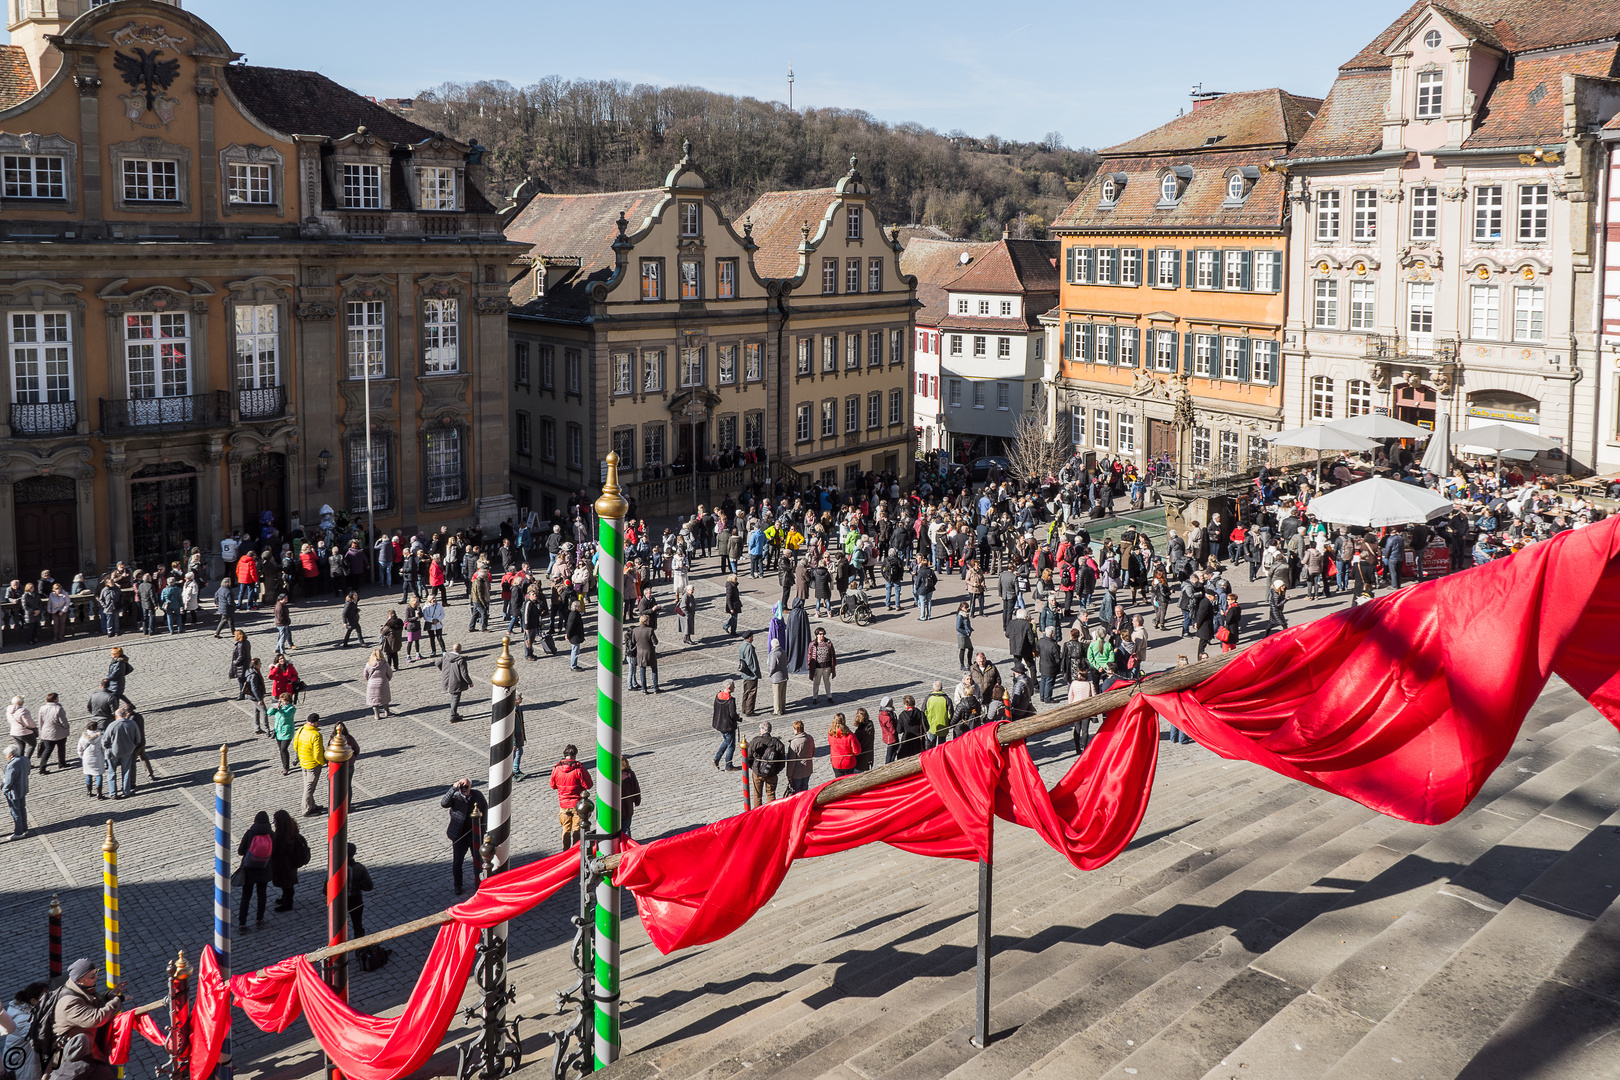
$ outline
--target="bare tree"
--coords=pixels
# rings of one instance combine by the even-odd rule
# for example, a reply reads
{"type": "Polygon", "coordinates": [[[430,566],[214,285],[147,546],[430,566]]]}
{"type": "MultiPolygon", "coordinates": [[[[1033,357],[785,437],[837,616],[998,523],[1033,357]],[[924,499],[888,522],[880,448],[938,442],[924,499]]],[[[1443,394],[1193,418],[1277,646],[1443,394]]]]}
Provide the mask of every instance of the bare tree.
{"type": "Polygon", "coordinates": [[[1018,479],[1038,482],[1049,476],[1054,476],[1070,457],[1069,441],[1066,432],[1058,431],[1049,432],[1041,409],[1033,407],[1026,410],[1015,423],[1013,435],[1007,446],[1011,474],[1018,479]]]}

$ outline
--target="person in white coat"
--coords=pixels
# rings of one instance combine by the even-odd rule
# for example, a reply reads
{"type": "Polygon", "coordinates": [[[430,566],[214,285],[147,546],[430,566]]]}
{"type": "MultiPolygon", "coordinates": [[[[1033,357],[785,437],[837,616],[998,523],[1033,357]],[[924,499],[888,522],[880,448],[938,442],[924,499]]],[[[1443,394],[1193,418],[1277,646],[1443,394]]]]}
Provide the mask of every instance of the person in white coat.
{"type": "Polygon", "coordinates": [[[92,720],[78,740],[77,751],[81,764],[81,770],[84,776],[87,797],[106,799],[105,787],[107,771],[107,757],[102,741],[102,733],[99,722],[92,720]]]}

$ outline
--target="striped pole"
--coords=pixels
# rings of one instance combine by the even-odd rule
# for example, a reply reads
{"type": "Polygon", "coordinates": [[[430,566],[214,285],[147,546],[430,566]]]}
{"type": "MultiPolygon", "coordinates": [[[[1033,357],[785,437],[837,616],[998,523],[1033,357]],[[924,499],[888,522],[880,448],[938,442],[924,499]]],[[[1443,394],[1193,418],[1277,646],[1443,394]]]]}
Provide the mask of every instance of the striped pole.
{"type": "MultiPolygon", "coordinates": [[[[328,913],[328,945],[339,945],[347,940],[348,912],[348,819],[350,807],[350,764],[353,753],[345,737],[344,725],[336,725],[325,751],[328,762],[329,794],[328,836],[328,876],[326,894],[328,913]]],[[[342,1001],[348,1001],[348,953],[341,953],[325,960],[325,982],[342,1001]]],[[[339,1075],[328,1057],[326,1071],[329,1079],[339,1075]]]]}
{"type": "Polygon", "coordinates": [[[49,962],[49,974],[54,980],[63,974],[62,953],[62,909],[57,895],[53,895],[48,908],[49,962]]]}
{"type": "MultiPolygon", "coordinates": [[[[215,787],[214,861],[214,947],[222,980],[228,983],[231,973],[232,918],[231,853],[231,784],[234,777],[229,767],[227,745],[222,745],[220,751],[220,765],[213,778],[215,787]]],[[[225,1032],[213,1080],[231,1080],[233,1073],[231,1050],[231,1020],[227,1015],[225,1032]]]]}
{"type": "MultiPolygon", "coordinates": [[[[508,867],[516,688],[518,681],[510,650],[510,637],[503,637],[503,647],[492,676],[492,711],[487,803],[488,811],[481,850],[484,856],[486,878],[508,867]]],[[[503,1050],[507,996],[508,923],[502,922],[483,931],[478,968],[478,982],[484,998],[482,1014],[483,1030],[481,1075],[487,1080],[497,1080],[504,1072],[503,1050]]]]}
{"type": "MultiPolygon", "coordinates": [[[[119,934],[119,909],[117,855],[119,845],[114,835],[113,819],[107,819],[106,837],[102,847],[104,861],[103,874],[104,902],[104,967],[107,986],[117,991],[121,978],[119,934]]],[[[116,1072],[120,1080],[124,1074],[123,1066],[118,1066],[116,1072]]]]}
{"type": "Polygon", "coordinates": [[[192,1021],[188,984],[192,973],[182,949],[168,967],[170,1026],[164,1046],[169,1055],[168,1067],[164,1070],[172,1080],[180,1080],[189,1075],[190,1041],[192,1021]]]}
{"type": "MultiPolygon", "coordinates": [[[[597,846],[598,857],[619,851],[617,836],[621,828],[622,722],[623,681],[622,676],[624,533],[628,504],[621,494],[618,479],[619,458],[615,451],[608,454],[603,490],[595,505],[598,522],[597,758],[595,832],[609,837],[597,846]]],[[[612,884],[611,875],[604,874],[596,887],[595,924],[595,1067],[599,1070],[617,1059],[620,1048],[620,890],[612,884]]]]}

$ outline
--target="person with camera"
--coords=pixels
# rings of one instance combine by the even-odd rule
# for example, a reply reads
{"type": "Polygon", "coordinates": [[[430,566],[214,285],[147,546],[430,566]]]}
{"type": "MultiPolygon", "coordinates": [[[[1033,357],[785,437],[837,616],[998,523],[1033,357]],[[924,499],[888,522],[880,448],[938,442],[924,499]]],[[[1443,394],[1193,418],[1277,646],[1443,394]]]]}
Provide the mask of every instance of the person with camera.
{"type": "Polygon", "coordinates": [[[92,961],[80,957],[69,967],[67,983],[57,992],[52,1012],[51,1032],[58,1046],[77,1036],[84,1036],[96,1055],[100,1055],[107,1040],[97,1039],[99,1029],[110,1025],[121,1010],[124,1002],[124,993],[121,985],[108,998],[103,998],[96,992],[100,971],[92,961]]]}
{"type": "Polygon", "coordinates": [[[469,778],[462,778],[453,784],[441,799],[441,806],[450,810],[450,819],[447,828],[447,837],[453,844],[453,877],[456,895],[463,895],[463,862],[471,852],[473,871],[473,884],[475,892],[482,876],[482,865],[479,847],[488,813],[487,801],[482,793],[474,790],[469,778]]]}

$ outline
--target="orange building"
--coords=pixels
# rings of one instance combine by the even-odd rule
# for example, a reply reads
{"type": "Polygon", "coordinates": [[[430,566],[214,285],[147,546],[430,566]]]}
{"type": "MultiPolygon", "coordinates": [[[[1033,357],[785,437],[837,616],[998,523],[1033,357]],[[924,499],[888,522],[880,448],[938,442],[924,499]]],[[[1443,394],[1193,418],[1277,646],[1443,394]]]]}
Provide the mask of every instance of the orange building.
{"type": "Polygon", "coordinates": [[[1267,436],[1282,427],[1281,335],[1285,317],[1288,207],[1285,178],[1269,166],[1304,134],[1321,102],[1273,89],[1196,97],[1192,111],[1140,137],[1104,150],[1097,172],[1052,227],[1064,250],[1060,305],[1043,318],[1059,349],[1054,421],[1068,423],[1070,440],[1079,453],[1142,462],[1151,457],[1205,472],[1232,472],[1266,451],[1267,436]]]}

